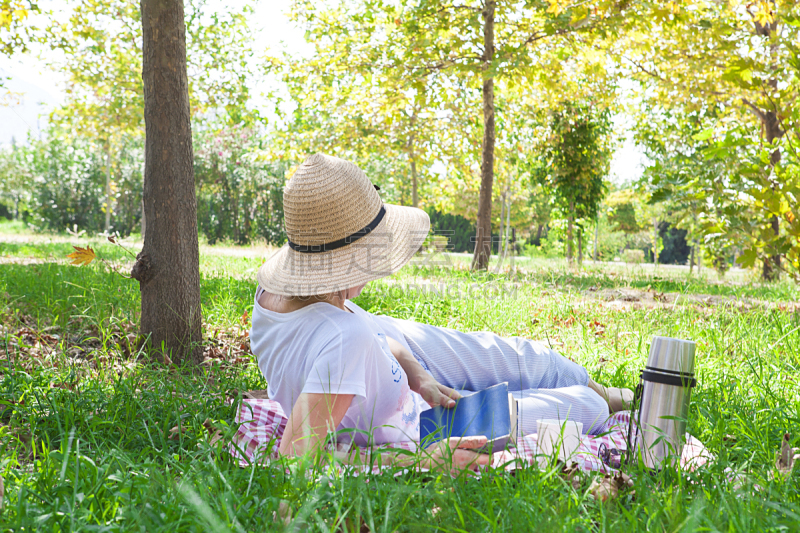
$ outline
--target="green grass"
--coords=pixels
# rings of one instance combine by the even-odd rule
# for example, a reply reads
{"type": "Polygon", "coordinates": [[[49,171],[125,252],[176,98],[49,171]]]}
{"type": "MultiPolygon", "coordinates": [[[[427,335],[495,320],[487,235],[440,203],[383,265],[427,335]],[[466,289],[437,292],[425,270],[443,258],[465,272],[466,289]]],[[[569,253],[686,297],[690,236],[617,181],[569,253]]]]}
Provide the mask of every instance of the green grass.
{"type": "Polygon", "coordinates": [[[0,234],[9,235],[32,234],[31,230],[26,223],[21,220],[9,220],[4,218],[0,218],[0,234]]]}
{"type": "MultiPolygon", "coordinates": [[[[800,471],[786,481],[769,479],[782,433],[791,432],[796,447],[800,433],[800,313],[783,303],[800,300],[796,285],[724,284],[680,274],[657,277],[640,270],[616,272],[598,268],[572,274],[554,263],[542,262],[514,281],[503,275],[476,275],[459,268],[408,267],[390,280],[370,284],[356,302],[370,311],[466,330],[483,329],[540,339],[587,367],[596,379],[614,385],[634,386],[652,335],[669,335],[697,340],[699,385],[694,393],[688,429],[706,444],[717,460],[693,473],[666,471],[654,476],[634,469],[635,493],[601,505],[587,494],[591,476],[586,477],[577,491],[551,468],[489,473],[479,480],[407,473],[346,477],[301,460],[240,469],[224,450],[224,441],[210,445],[205,420],[228,437],[236,406],[222,400],[233,392],[266,386],[255,363],[214,365],[186,372],[162,367],[138,352],[127,337],[134,334],[140,304],[137,284],[99,266],[77,267],[53,261],[72,251],[69,243],[0,243],[0,256],[22,261],[33,257],[45,263],[0,263],[0,470],[6,490],[0,529],[18,531],[237,531],[282,530],[336,531],[364,521],[371,531],[800,531],[800,471]],[[745,297],[773,303],[744,310],[724,305],[710,307],[688,304],[637,309],[591,299],[588,288],[649,287],[658,291],[745,297]],[[472,299],[400,289],[409,282],[474,286],[472,299]],[[295,521],[288,529],[272,520],[281,499],[289,502],[295,521]],[[730,481],[726,468],[745,474],[743,486],[730,481]],[[171,429],[179,425],[185,429],[170,439],[171,429]],[[506,298],[484,298],[499,291],[506,298]]],[[[251,310],[258,257],[228,257],[207,249],[201,258],[204,329],[206,337],[241,340],[243,312],[251,310]]],[[[97,252],[112,261],[126,261],[114,246],[97,241],[97,252]]]]}

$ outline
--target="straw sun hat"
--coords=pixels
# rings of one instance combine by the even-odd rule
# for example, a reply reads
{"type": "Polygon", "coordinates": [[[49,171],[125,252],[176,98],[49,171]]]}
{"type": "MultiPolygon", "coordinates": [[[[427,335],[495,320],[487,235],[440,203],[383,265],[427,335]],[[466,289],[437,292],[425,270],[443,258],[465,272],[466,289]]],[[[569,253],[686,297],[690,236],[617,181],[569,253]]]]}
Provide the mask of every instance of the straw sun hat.
{"type": "Polygon", "coordinates": [[[306,296],[324,294],[357,286],[394,273],[409,261],[426,238],[430,225],[429,216],[420,209],[384,204],[374,186],[360,168],[345,160],[321,154],[316,154],[307,158],[288,182],[284,190],[284,219],[288,242],[258,269],[257,279],[260,286],[270,293],[287,296],[306,296]]]}

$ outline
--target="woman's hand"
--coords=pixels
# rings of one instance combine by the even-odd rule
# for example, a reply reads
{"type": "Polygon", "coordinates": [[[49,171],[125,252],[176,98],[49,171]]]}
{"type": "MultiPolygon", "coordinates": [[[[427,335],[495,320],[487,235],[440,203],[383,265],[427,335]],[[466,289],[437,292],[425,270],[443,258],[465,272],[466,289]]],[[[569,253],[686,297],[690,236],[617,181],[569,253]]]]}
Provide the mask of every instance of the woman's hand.
{"type": "Polygon", "coordinates": [[[453,389],[439,383],[431,376],[427,373],[420,377],[420,381],[418,388],[415,392],[419,393],[428,404],[432,407],[441,405],[442,407],[449,408],[455,407],[456,401],[463,396],[453,389]]]}
{"type": "Polygon", "coordinates": [[[492,456],[472,451],[487,444],[486,436],[471,436],[469,437],[453,437],[439,441],[427,447],[423,452],[423,458],[419,466],[437,471],[443,471],[455,475],[465,470],[477,471],[479,467],[489,465],[492,456]]]}
{"type": "Polygon", "coordinates": [[[455,407],[456,401],[462,397],[457,391],[439,383],[427,372],[423,368],[410,352],[394,339],[387,337],[388,344],[392,353],[406,372],[409,385],[412,391],[419,393],[428,404],[432,407],[440,405],[446,408],[455,407]]]}

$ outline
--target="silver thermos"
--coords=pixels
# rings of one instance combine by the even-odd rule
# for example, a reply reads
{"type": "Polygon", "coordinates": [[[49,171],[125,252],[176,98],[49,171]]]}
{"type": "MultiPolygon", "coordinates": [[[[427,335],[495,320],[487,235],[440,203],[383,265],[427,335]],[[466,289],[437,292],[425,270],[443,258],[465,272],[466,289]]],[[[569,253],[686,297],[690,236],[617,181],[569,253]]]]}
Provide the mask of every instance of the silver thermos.
{"type": "Polygon", "coordinates": [[[686,425],[692,388],[696,385],[694,374],[696,344],[691,341],[665,337],[653,337],[646,367],[641,373],[640,383],[637,389],[629,427],[629,440],[630,460],[636,462],[640,460],[647,468],[659,469],[668,462],[680,457],[685,440],[686,425]]]}

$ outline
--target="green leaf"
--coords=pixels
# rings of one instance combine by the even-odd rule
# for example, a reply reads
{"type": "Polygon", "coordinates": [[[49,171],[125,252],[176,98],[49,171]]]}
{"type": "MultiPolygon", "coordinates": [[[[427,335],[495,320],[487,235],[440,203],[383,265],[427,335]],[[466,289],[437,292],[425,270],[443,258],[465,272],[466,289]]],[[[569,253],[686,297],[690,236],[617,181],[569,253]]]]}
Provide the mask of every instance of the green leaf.
{"type": "Polygon", "coordinates": [[[708,128],[692,136],[692,139],[698,141],[705,141],[709,139],[713,136],[714,132],[714,128],[708,128]]]}
{"type": "Polygon", "coordinates": [[[751,248],[746,250],[736,259],[739,264],[746,268],[753,267],[758,259],[758,253],[756,249],[751,248]]]}

